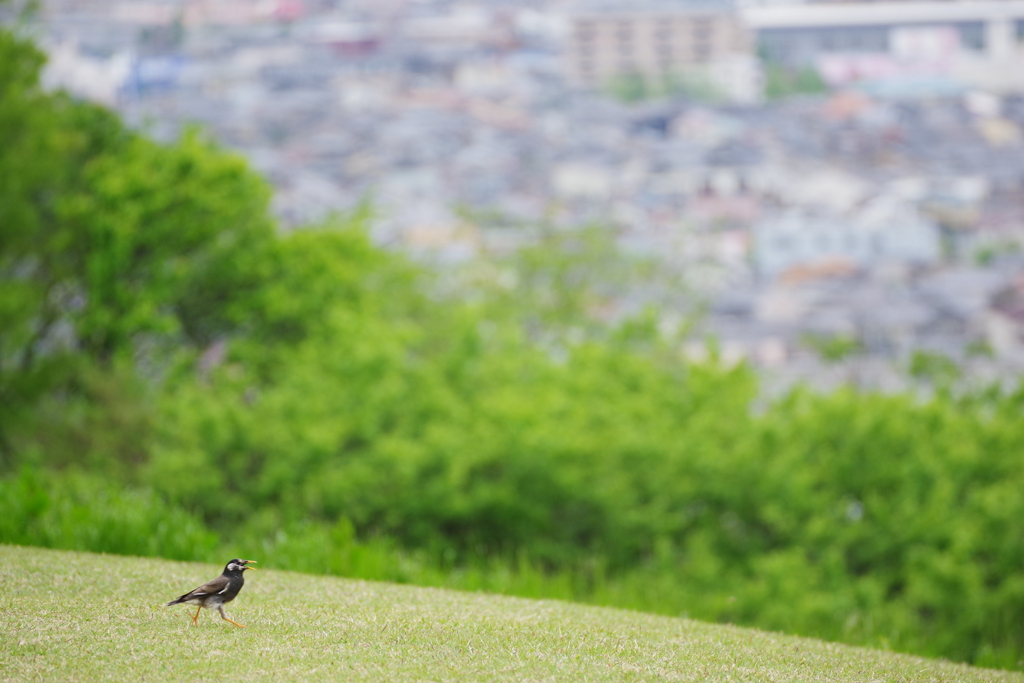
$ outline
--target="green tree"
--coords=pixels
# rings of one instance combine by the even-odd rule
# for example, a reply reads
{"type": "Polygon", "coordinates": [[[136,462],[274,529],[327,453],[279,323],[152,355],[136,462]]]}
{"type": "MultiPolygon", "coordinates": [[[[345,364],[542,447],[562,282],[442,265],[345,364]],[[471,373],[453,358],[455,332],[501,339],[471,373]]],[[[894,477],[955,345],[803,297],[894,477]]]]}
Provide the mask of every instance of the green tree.
{"type": "Polygon", "coordinates": [[[805,334],[802,339],[804,344],[818,353],[822,360],[829,362],[839,362],[863,350],[863,346],[859,339],[851,335],[834,335],[830,336],[817,334],[805,334]]]}
{"type": "Polygon", "coordinates": [[[814,95],[828,92],[828,87],[814,68],[809,66],[797,68],[787,66],[773,62],[766,62],[764,67],[765,79],[765,94],[768,99],[779,99],[799,95],[814,95]]]}
{"type": "Polygon", "coordinates": [[[82,352],[105,363],[119,353],[131,353],[136,336],[145,333],[192,333],[196,342],[208,341],[217,331],[216,323],[206,322],[206,328],[195,319],[211,314],[197,309],[196,278],[212,290],[201,295],[208,306],[227,307],[230,294],[247,276],[231,265],[236,257],[245,262],[244,252],[265,250],[273,228],[265,211],[269,191],[240,158],[219,152],[196,133],[188,133],[174,146],[164,146],[132,134],[120,146],[90,159],[83,169],[80,185],[63,196],[58,213],[61,230],[68,234],[65,255],[70,258],[71,286],[83,304],[69,316],[82,352]]]}
{"type": "MultiPolygon", "coordinates": [[[[41,91],[38,77],[44,56],[32,45],[6,30],[0,32],[0,404],[0,452],[9,459],[16,424],[31,432],[24,418],[42,401],[66,403],[88,391],[90,367],[112,370],[119,364],[138,362],[140,342],[170,340],[203,346],[243,321],[237,305],[259,274],[250,261],[273,241],[273,226],[267,213],[268,187],[237,157],[222,151],[193,131],[171,145],[160,145],[125,127],[112,113],[62,94],[41,91]]],[[[74,414],[53,406],[52,414],[74,414]]]]}
{"type": "Polygon", "coordinates": [[[909,374],[916,378],[929,381],[939,386],[948,386],[963,374],[958,364],[952,359],[942,353],[922,350],[916,350],[912,353],[909,365],[909,374]]]}

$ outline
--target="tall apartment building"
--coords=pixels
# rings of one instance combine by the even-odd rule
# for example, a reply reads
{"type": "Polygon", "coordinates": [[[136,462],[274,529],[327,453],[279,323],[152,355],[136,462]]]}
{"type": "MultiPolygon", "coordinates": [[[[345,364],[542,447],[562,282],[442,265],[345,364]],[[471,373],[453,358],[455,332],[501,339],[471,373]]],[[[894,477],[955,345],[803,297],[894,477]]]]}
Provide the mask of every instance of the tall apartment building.
{"type": "Polygon", "coordinates": [[[684,8],[638,2],[626,2],[607,8],[582,10],[570,15],[565,55],[567,76],[575,85],[583,87],[602,87],[619,75],[638,75],[655,82],[662,82],[666,77],[704,75],[725,63],[752,57],[753,40],[734,11],[713,7],[684,8]]]}

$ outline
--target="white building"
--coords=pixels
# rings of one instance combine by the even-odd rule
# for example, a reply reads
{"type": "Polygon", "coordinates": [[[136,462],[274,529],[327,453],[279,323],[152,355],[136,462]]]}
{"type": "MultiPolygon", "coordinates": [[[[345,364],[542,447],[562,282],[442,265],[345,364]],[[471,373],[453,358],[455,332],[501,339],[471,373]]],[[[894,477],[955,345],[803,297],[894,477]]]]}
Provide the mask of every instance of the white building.
{"type": "Polygon", "coordinates": [[[936,263],[941,257],[940,233],[937,226],[923,217],[910,205],[879,198],[863,209],[851,215],[822,215],[804,211],[794,210],[763,220],[755,225],[753,232],[753,257],[756,269],[764,277],[773,278],[792,268],[835,264],[857,269],[889,262],[923,265],[936,263]]]}
{"type": "Polygon", "coordinates": [[[1024,91],[1024,0],[950,0],[857,2],[771,3],[764,0],[749,0],[741,12],[745,24],[756,34],[761,53],[773,61],[794,66],[815,66],[829,84],[838,85],[856,81],[906,81],[943,78],[969,86],[1001,91],[1024,91]]]}
{"type": "Polygon", "coordinates": [[[48,46],[48,60],[41,78],[43,86],[48,89],[64,88],[76,96],[111,107],[117,104],[119,95],[130,77],[133,65],[132,56],[126,52],[117,53],[108,58],[93,57],[83,53],[75,41],[65,41],[48,46]]]}

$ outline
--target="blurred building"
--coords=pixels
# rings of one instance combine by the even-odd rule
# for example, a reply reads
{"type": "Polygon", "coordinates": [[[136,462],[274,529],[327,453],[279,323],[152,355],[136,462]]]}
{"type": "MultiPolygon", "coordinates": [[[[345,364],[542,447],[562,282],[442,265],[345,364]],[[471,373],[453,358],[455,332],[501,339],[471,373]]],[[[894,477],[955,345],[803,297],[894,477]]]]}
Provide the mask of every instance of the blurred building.
{"type": "Polygon", "coordinates": [[[760,94],[759,74],[753,55],[751,34],[745,29],[737,13],[725,5],[684,5],[659,2],[627,2],[608,5],[584,7],[569,14],[569,29],[565,47],[566,75],[572,84],[589,88],[602,88],[620,77],[639,77],[656,87],[671,87],[674,82],[702,81],[731,99],[752,101],[760,94]]]}
{"type": "Polygon", "coordinates": [[[873,83],[881,87],[888,85],[892,94],[914,94],[909,91],[927,86],[940,90],[952,83],[1001,91],[1024,91],[1024,0],[891,1],[867,2],[765,3],[754,0],[741,10],[744,23],[756,34],[760,53],[771,62],[791,67],[814,67],[830,85],[844,85],[851,82],[873,83]]]}
{"type": "Polygon", "coordinates": [[[792,269],[823,268],[842,272],[859,270],[875,264],[893,262],[911,265],[933,265],[941,259],[940,237],[938,227],[906,204],[879,198],[849,215],[816,215],[794,210],[760,222],[754,228],[754,259],[759,273],[769,278],[783,274],[792,269]]]}

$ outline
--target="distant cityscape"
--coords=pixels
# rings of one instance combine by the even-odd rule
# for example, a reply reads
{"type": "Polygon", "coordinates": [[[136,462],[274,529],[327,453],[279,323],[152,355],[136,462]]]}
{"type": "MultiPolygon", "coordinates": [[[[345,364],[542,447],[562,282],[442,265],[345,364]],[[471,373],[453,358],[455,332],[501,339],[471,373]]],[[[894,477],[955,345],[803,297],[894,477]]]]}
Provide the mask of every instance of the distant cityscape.
{"type": "MultiPolygon", "coordinates": [[[[823,387],[844,382],[895,390],[951,362],[972,382],[996,381],[1024,372],[1024,0],[970,0],[882,2],[646,2],[378,0],[47,0],[32,28],[50,56],[44,83],[115,108],[132,124],[166,140],[195,123],[244,156],[275,186],[273,208],[285,227],[309,223],[369,200],[376,209],[371,231],[379,243],[451,265],[481,253],[504,253],[529,243],[539,222],[566,229],[595,222],[609,225],[623,251],[657,259],[686,277],[686,301],[708,303],[692,338],[715,337],[726,360],[747,359],[783,387],[802,380],[823,387]]],[[[643,308],[643,295],[627,292],[603,315],[622,316],[643,308]]],[[[694,340],[686,353],[706,354],[704,344],[694,340]]]]}

